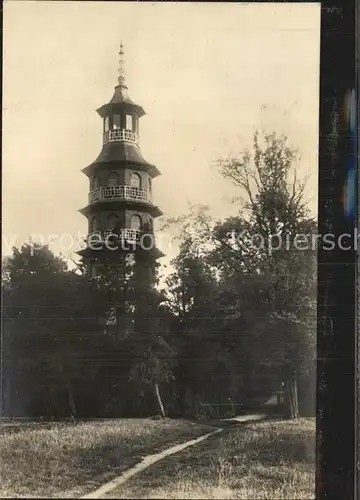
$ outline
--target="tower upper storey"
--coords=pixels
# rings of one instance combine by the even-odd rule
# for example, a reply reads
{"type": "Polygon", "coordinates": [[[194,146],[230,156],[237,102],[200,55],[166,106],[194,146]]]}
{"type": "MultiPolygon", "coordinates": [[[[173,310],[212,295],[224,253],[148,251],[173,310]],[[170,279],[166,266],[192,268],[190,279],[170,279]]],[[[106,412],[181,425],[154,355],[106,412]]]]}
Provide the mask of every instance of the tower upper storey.
{"type": "Polygon", "coordinates": [[[98,157],[94,162],[83,169],[83,172],[87,175],[92,175],[94,168],[96,168],[101,164],[106,164],[109,162],[128,162],[137,164],[139,168],[146,170],[153,177],[157,177],[160,173],[156,167],[150,164],[144,159],[139,146],[139,119],[146,114],[141,106],[133,102],[129,95],[124,75],[124,53],[123,46],[121,43],[119,55],[119,72],[117,85],[115,86],[113,95],[110,101],[97,109],[98,114],[103,118],[103,147],[98,157]]]}
{"type": "Polygon", "coordinates": [[[119,55],[119,71],[118,82],[114,89],[114,94],[110,101],[96,110],[103,119],[103,135],[104,143],[116,141],[124,141],[138,145],[139,143],[139,125],[138,121],[145,113],[142,107],[134,103],[130,97],[128,92],[128,88],[125,82],[124,71],[124,55],[123,46],[121,43],[119,55]]]}

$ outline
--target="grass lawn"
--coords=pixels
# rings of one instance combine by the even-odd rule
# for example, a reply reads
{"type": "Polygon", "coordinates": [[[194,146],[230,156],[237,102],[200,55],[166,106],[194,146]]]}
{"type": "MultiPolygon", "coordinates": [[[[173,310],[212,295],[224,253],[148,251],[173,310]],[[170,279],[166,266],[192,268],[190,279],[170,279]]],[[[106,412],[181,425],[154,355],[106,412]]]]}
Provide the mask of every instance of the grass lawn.
{"type": "Polygon", "coordinates": [[[40,424],[24,425],[16,429],[0,425],[0,497],[6,497],[75,497],[88,493],[137,463],[143,455],[159,452],[163,449],[210,432],[215,428],[179,420],[126,419],[70,423],[54,423],[44,426],[40,424]]]}
{"type": "Polygon", "coordinates": [[[207,440],[178,454],[168,457],[131,479],[118,490],[108,494],[108,498],[189,498],[193,499],[208,498],[230,499],[234,498],[247,499],[313,499],[315,495],[315,419],[301,419],[297,421],[273,420],[249,424],[235,424],[219,435],[212,436],[207,440]]]}

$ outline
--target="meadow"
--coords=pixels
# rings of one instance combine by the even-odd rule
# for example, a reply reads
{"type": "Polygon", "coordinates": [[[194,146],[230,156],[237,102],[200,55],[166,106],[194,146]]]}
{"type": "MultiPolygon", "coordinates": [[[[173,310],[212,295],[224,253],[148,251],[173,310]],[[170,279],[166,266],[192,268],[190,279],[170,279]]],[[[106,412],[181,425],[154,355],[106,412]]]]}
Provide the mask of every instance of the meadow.
{"type": "Polygon", "coordinates": [[[199,436],[214,429],[211,427],[181,420],[125,419],[121,420],[105,420],[82,422],[71,422],[4,424],[0,425],[0,494],[1,498],[26,497],[77,497],[94,490],[102,484],[139,462],[143,456],[199,436]]]}
{"type": "Polygon", "coordinates": [[[315,419],[302,418],[297,420],[270,420],[254,423],[235,425],[226,429],[224,434],[215,435],[196,446],[158,463],[130,480],[120,489],[109,494],[107,498],[130,498],[211,499],[252,499],[256,500],[293,499],[313,499],[315,495],[315,419]]]}

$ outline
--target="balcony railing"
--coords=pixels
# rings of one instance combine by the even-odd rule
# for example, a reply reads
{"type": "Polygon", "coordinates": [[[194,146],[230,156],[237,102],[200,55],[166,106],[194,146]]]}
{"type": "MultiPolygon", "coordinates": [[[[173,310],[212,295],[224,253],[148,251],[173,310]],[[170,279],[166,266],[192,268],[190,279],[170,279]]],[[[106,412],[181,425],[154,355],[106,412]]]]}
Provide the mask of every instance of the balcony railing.
{"type": "Polygon", "coordinates": [[[106,239],[112,235],[116,236],[120,236],[120,238],[125,240],[129,242],[135,242],[140,241],[141,236],[143,231],[139,230],[131,229],[127,228],[123,228],[117,233],[113,230],[106,230],[104,231],[100,230],[96,230],[89,233],[87,238],[88,244],[91,240],[95,243],[105,242],[106,239]]]}
{"type": "Polygon", "coordinates": [[[120,200],[124,199],[132,201],[142,201],[146,202],[151,203],[151,193],[147,190],[130,186],[118,185],[116,186],[110,186],[100,187],[93,190],[89,193],[89,202],[90,204],[94,203],[98,201],[109,200],[120,200]]]}
{"type": "Polygon", "coordinates": [[[139,145],[139,139],[138,134],[135,133],[131,131],[123,129],[114,129],[116,130],[111,130],[104,132],[103,137],[103,144],[110,142],[120,141],[125,142],[129,142],[134,144],[139,145]]]}

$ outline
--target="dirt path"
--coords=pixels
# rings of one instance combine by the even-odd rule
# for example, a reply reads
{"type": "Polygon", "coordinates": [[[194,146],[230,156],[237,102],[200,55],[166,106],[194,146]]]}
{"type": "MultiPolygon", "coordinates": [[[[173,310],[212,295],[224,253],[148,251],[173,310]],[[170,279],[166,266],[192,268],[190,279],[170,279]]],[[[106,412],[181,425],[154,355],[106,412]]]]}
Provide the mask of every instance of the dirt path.
{"type": "Polygon", "coordinates": [[[224,429],[220,428],[215,431],[178,445],[173,446],[157,454],[148,455],[139,463],[124,472],[119,476],[113,480],[107,483],[95,491],[82,497],[84,499],[99,499],[123,483],[136,474],[146,469],[160,460],[168,456],[181,451],[202,441],[213,435],[222,431],[224,429]]]}
{"type": "MultiPolygon", "coordinates": [[[[135,475],[143,471],[157,462],[169,456],[179,452],[191,446],[193,446],[224,430],[224,427],[220,427],[213,432],[212,432],[178,445],[173,446],[161,452],[144,457],[140,463],[122,473],[122,474],[113,480],[105,484],[101,487],[93,492],[81,497],[83,499],[97,499],[102,498],[107,494],[111,492],[119,486],[125,483],[129,479],[135,475]]],[[[254,414],[252,415],[244,415],[225,420],[224,424],[228,423],[245,422],[261,420],[267,416],[264,414],[254,414]]]]}

